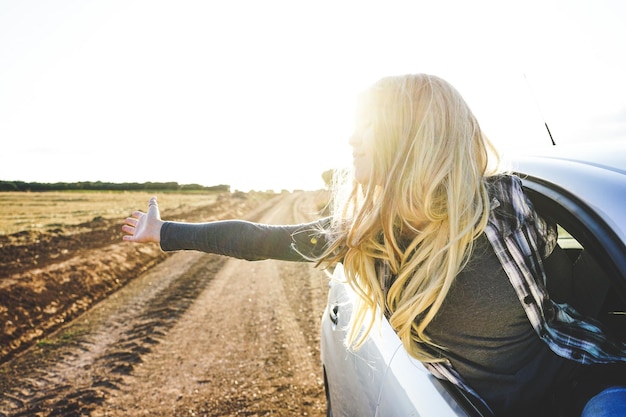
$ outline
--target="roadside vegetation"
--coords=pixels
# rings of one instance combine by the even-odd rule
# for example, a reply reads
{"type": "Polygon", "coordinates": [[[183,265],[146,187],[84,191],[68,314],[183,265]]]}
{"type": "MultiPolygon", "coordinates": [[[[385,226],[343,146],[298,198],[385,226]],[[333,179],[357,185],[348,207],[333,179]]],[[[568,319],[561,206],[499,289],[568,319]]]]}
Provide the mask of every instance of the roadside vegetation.
{"type": "Polygon", "coordinates": [[[116,219],[120,221],[137,209],[145,210],[149,198],[154,195],[158,195],[160,207],[167,212],[187,211],[213,203],[219,198],[236,197],[242,193],[230,193],[228,185],[223,188],[207,188],[203,190],[184,188],[173,189],[147,188],[132,190],[102,190],[70,188],[59,190],[38,191],[18,192],[0,192],[0,236],[32,231],[45,231],[70,226],[76,226],[89,222],[116,219]]]}
{"type": "Polygon", "coordinates": [[[205,186],[198,184],[179,184],[176,182],[146,182],[142,183],[134,182],[117,183],[96,181],[76,182],[71,183],[63,182],[50,183],[15,181],[0,181],[0,191],[7,192],[11,192],[20,191],[24,192],[57,191],[155,191],[197,191],[220,192],[230,192],[230,186],[224,184],[212,186],[205,186]]]}

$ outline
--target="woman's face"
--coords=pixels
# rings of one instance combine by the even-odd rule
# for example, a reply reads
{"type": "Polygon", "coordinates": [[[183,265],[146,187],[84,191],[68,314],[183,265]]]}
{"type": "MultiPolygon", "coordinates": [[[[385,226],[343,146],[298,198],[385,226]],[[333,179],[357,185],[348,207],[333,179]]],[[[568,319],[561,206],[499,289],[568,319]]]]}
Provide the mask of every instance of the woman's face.
{"type": "Polygon", "coordinates": [[[357,125],[354,132],[350,138],[349,143],[353,150],[353,159],[355,180],[361,184],[367,184],[370,180],[373,170],[373,162],[375,138],[374,125],[370,122],[366,122],[360,121],[357,125]]]}

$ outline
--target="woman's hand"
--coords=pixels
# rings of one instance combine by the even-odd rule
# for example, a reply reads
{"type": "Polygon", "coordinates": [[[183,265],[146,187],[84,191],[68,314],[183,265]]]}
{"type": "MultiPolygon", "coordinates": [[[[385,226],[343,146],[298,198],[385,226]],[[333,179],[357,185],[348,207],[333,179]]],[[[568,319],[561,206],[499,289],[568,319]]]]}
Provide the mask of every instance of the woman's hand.
{"type": "Polygon", "coordinates": [[[152,197],[149,202],[148,212],[144,213],[140,211],[136,211],[132,213],[132,216],[125,219],[125,223],[122,227],[124,241],[136,242],[140,243],[151,242],[160,243],[160,233],[163,222],[161,219],[156,197],[152,197]]]}

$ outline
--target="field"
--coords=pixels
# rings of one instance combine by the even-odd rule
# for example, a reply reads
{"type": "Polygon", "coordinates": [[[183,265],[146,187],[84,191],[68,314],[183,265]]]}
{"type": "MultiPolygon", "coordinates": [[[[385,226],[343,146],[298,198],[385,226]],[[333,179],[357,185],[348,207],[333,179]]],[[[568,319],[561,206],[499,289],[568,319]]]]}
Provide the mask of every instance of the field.
{"type": "MultiPolygon", "coordinates": [[[[157,245],[122,242],[120,229],[124,217],[136,209],[145,209],[149,193],[72,193],[2,194],[4,232],[0,237],[0,417],[35,416],[157,416],[302,416],[321,417],[325,414],[324,383],[321,369],[319,327],[327,296],[328,276],[309,263],[272,261],[251,262],[192,251],[165,253],[157,245]]],[[[164,220],[206,221],[237,218],[273,224],[300,223],[317,218],[328,196],[321,192],[276,193],[158,194],[164,220]]]]}
{"type": "MultiPolygon", "coordinates": [[[[24,231],[42,231],[61,227],[72,226],[98,219],[116,219],[121,220],[135,210],[140,209],[144,210],[150,197],[155,194],[146,192],[124,192],[67,191],[63,192],[0,192],[0,235],[7,235],[24,231]]],[[[219,195],[218,193],[173,193],[159,193],[159,203],[162,208],[169,211],[191,209],[213,203],[219,195]]]]}
{"type": "MultiPolygon", "coordinates": [[[[137,209],[145,210],[152,194],[141,192],[69,192],[30,192],[0,193],[0,331],[0,362],[33,344],[68,320],[87,310],[90,306],[125,285],[131,277],[163,260],[165,256],[157,246],[135,247],[121,244],[121,227],[124,218],[137,209]]],[[[216,216],[237,217],[273,195],[261,193],[157,193],[162,212],[166,212],[169,220],[209,220],[216,216]]]]}

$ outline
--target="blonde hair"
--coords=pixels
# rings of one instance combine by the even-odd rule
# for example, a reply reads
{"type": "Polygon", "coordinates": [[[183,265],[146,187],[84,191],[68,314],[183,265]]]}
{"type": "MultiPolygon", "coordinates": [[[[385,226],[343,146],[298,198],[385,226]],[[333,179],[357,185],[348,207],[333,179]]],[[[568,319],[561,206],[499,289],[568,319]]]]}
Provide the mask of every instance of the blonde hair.
{"type": "Polygon", "coordinates": [[[467,104],[456,90],[444,80],[430,75],[419,74],[383,78],[364,93],[357,119],[374,127],[375,148],[369,182],[360,184],[353,180],[343,200],[337,196],[333,220],[334,239],[323,259],[330,262],[342,261],[348,281],[358,295],[354,308],[347,342],[357,349],[364,341],[383,311],[409,353],[420,361],[438,361],[432,349],[435,345],[428,337],[426,329],[439,310],[456,276],[466,263],[471,253],[474,241],[486,226],[489,209],[489,200],[484,180],[488,172],[489,154],[497,155],[494,148],[482,132],[467,104]],[[388,274],[381,273],[383,265],[396,278],[390,284],[388,274]]]}

